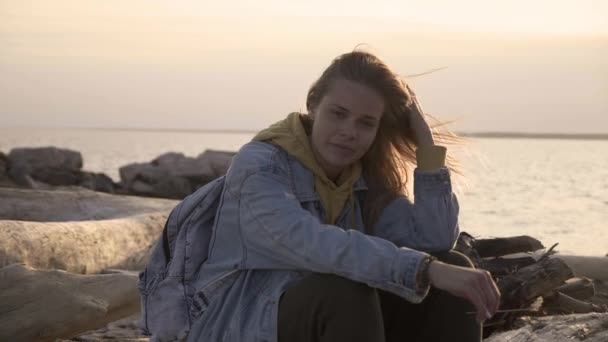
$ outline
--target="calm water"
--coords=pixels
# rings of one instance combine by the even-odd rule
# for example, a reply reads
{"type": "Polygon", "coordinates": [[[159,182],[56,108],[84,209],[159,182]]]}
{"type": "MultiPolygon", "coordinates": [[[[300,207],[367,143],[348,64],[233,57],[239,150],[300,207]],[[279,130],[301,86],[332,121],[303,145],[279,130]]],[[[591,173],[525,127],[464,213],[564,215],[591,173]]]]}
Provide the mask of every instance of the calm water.
{"type": "MultiPolygon", "coordinates": [[[[557,242],[559,252],[602,256],[608,253],[608,141],[511,139],[474,139],[469,145],[449,151],[459,158],[466,176],[454,180],[461,207],[460,221],[461,229],[479,237],[495,237],[525,234],[538,238],[548,247],[557,242]]],[[[7,153],[12,147],[53,146],[75,149],[83,154],[85,170],[105,173],[118,181],[118,167],[133,162],[146,162],[165,152],[173,151],[195,156],[207,148],[227,150],[236,150],[251,138],[251,134],[228,134],[122,131],[47,129],[0,129],[0,151],[7,153]]]]}

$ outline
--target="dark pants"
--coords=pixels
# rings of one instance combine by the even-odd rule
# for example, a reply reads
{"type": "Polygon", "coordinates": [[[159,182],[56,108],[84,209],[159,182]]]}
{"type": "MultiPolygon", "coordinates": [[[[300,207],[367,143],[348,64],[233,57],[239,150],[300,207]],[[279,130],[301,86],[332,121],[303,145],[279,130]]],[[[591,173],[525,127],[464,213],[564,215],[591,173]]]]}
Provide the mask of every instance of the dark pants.
{"type": "MultiPolygon", "coordinates": [[[[446,292],[432,287],[427,297],[419,304],[413,304],[396,295],[338,276],[326,274],[312,274],[288,289],[281,298],[279,308],[278,328],[279,342],[339,342],[343,341],[356,342],[381,342],[385,341],[414,342],[420,341],[429,342],[441,341],[478,342],[482,340],[482,326],[475,319],[475,315],[465,313],[475,311],[474,306],[464,299],[453,296],[446,292]]],[[[446,263],[462,266],[473,267],[469,259],[461,253],[451,251],[434,255],[446,263]]]]}

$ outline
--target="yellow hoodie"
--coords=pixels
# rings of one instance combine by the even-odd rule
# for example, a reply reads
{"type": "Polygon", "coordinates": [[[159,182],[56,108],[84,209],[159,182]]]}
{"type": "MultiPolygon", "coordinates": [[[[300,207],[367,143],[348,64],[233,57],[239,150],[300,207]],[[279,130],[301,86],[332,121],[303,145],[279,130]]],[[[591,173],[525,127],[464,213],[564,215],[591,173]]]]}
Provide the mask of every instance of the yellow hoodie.
{"type": "Polygon", "coordinates": [[[302,114],[294,112],[289,114],[286,119],[280,121],[259,132],[253,139],[255,141],[267,141],[277,145],[284,149],[292,156],[302,163],[306,167],[313,172],[315,179],[315,191],[319,194],[321,202],[326,213],[326,224],[335,224],[338,217],[345,205],[348,199],[352,208],[354,201],[353,187],[355,183],[361,176],[361,166],[359,162],[354,164],[342,171],[336,183],[329,179],[324,171],[318,163],[313,153],[308,136],[301,119],[302,114]]]}

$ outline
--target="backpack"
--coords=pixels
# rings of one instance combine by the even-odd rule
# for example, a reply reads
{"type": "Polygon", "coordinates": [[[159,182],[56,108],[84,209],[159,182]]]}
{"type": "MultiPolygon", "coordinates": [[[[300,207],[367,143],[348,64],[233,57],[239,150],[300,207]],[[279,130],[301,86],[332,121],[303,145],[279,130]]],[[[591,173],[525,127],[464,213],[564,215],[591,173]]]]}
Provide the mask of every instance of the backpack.
{"type": "Polygon", "coordinates": [[[185,340],[193,320],[198,316],[206,305],[203,299],[195,295],[197,291],[195,275],[207,258],[217,210],[222,196],[225,180],[225,175],[206,184],[184,199],[172,210],[166,222],[161,236],[156,243],[146,267],[139,275],[138,285],[141,302],[141,316],[139,327],[145,335],[151,336],[150,341],[176,341],[185,340]]]}

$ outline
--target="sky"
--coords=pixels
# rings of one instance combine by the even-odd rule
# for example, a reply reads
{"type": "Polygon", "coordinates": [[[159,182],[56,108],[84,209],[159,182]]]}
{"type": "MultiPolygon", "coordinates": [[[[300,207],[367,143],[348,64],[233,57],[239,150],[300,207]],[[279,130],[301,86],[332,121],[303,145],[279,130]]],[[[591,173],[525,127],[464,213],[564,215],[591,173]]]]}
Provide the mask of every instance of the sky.
{"type": "Polygon", "coordinates": [[[307,89],[335,57],[361,44],[381,57],[413,86],[425,110],[444,121],[455,121],[451,128],[461,131],[608,133],[608,0],[502,0],[350,1],[313,0],[303,1],[174,1],[104,0],[52,1],[0,0],[0,127],[29,126],[58,127],[107,127],[172,129],[260,129],[294,111],[303,111],[307,89]],[[440,68],[429,75],[411,76],[440,68]]]}

